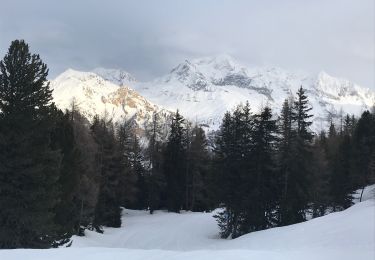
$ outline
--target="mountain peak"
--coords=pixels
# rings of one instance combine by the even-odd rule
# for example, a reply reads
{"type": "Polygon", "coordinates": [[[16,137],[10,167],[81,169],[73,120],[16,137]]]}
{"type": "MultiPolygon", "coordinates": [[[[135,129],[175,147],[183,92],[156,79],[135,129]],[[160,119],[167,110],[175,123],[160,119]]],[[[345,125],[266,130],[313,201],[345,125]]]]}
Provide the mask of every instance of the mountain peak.
{"type": "Polygon", "coordinates": [[[220,55],[206,57],[192,60],[192,63],[197,65],[198,66],[212,69],[220,71],[224,71],[228,72],[232,71],[236,69],[236,67],[240,67],[237,61],[229,55],[227,54],[218,54],[220,55]]]}
{"type": "MultiPolygon", "coordinates": [[[[106,98],[106,110],[121,111],[117,101],[122,100],[128,95],[127,88],[120,86],[128,85],[155,104],[160,105],[171,110],[179,109],[187,118],[195,117],[216,129],[219,125],[222,115],[239,103],[249,101],[254,109],[259,108],[263,102],[268,102],[275,111],[280,111],[284,99],[289,97],[291,93],[295,93],[301,85],[306,89],[312,106],[314,110],[314,128],[321,126],[327,113],[334,114],[341,109],[348,113],[353,113],[357,114],[375,104],[375,92],[344,79],[336,78],[323,71],[318,74],[310,74],[300,71],[288,71],[278,67],[247,67],[236,62],[231,56],[225,54],[203,58],[183,61],[166,75],[150,82],[135,82],[134,78],[126,72],[119,70],[98,68],[90,72],[81,72],[69,69],[59,76],[59,81],[51,85],[59,92],[55,93],[56,103],[63,102],[60,97],[75,95],[85,97],[89,100],[97,99],[97,103],[89,103],[85,106],[91,115],[100,111],[98,107],[102,104],[102,97],[106,98]]],[[[136,106],[146,112],[144,108],[149,106],[136,106]]],[[[116,112],[115,119],[123,112],[116,112]]],[[[139,99],[134,96],[134,100],[139,99]]]]}
{"type": "Polygon", "coordinates": [[[71,104],[73,100],[80,111],[89,121],[93,119],[95,115],[106,116],[116,122],[123,122],[123,120],[132,120],[139,127],[147,123],[152,119],[153,113],[161,113],[161,116],[166,120],[170,112],[151,102],[135,91],[127,86],[123,84],[126,80],[130,79],[127,73],[119,70],[96,69],[95,72],[82,72],[72,69],[68,69],[57,77],[55,80],[50,80],[53,91],[53,99],[57,107],[63,110],[71,108],[71,104]],[[113,82],[116,80],[122,80],[119,82],[113,82]],[[114,75],[114,79],[109,77],[114,75]]]}
{"type": "Polygon", "coordinates": [[[347,80],[333,77],[324,71],[322,71],[318,74],[316,88],[323,91],[326,93],[333,95],[339,96],[343,96],[349,94],[356,94],[355,91],[355,84],[347,80]]]}
{"type": "Polygon", "coordinates": [[[69,68],[63,72],[54,79],[54,81],[64,81],[69,79],[73,79],[83,81],[87,80],[88,78],[92,78],[98,76],[94,73],[90,72],[79,71],[71,68],[69,68]]]}
{"type": "Polygon", "coordinates": [[[238,73],[243,74],[245,73],[245,69],[236,63],[232,57],[226,54],[220,54],[220,55],[205,57],[197,59],[190,60],[186,60],[174,68],[162,81],[166,82],[170,82],[176,80],[194,90],[203,90],[208,91],[207,86],[215,82],[221,81],[230,74],[238,73]]]}
{"type": "Polygon", "coordinates": [[[92,72],[98,75],[104,79],[113,83],[120,86],[127,85],[130,83],[138,81],[131,75],[131,74],[126,71],[119,69],[113,69],[99,68],[95,68],[92,72]]]}

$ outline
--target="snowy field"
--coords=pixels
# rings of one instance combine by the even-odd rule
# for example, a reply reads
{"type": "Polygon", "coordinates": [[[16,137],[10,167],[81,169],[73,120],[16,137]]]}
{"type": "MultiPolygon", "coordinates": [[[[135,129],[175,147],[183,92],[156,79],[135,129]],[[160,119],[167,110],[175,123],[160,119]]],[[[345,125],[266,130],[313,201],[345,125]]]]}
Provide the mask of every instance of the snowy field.
{"type": "Polygon", "coordinates": [[[65,260],[88,259],[92,260],[115,259],[151,259],[155,260],[168,259],[221,259],[300,260],[332,259],[349,260],[375,260],[375,200],[371,199],[371,189],[367,189],[364,195],[364,201],[342,212],[334,213],[304,223],[252,233],[233,240],[223,240],[218,238],[218,229],[215,221],[212,217],[213,213],[195,213],[187,212],[180,214],[169,213],[158,211],[152,216],[143,211],[123,210],[123,226],[117,229],[107,228],[104,234],[100,234],[93,232],[86,232],[87,237],[74,237],[72,247],[46,250],[0,250],[0,260],[48,260],[52,259],[65,260]]]}

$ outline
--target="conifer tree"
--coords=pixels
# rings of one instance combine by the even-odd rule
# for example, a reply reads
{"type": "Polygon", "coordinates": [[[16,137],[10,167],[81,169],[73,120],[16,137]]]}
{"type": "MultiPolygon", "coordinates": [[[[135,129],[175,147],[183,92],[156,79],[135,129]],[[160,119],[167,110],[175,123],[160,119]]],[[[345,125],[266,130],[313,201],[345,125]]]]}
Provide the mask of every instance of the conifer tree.
{"type": "Polygon", "coordinates": [[[254,125],[254,118],[251,112],[249,102],[244,105],[239,105],[231,116],[229,112],[225,114],[216,143],[216,164],[218,169],[217,184],[218,185],[219,201],[224,204],[224,210],[215,215],[221,230],[221,236],[224,238],[230,237],[235,238],[245,233],[247,228],[246,215],[248,204],[245,197],[251,189],[249,186],[252,176],[250,169],[251,167],[252,137],[252,133],[254,125]]]}
{"type": "Polygon", "coordinates": [[[277,193],[278,183],[276,171],[275,152],[275,148],[277,139],[276,134],[277,134],[276,121],[272,117],[272,110],[268,107],[264,107],[259,115],[255,115],[254,122],[254,126],[252,132],[251,163],[250,167],[248,168],[249,172],[245,182],[248,189],[244,196],[245,196],[247,205],[243,227],[243,233],[261,230],[274,226],[277,222],[276,210],[278,198],[277,193]]]}
{"type": "Polygon", "coordinates": [[[240,213],[238,203],[238,195],[242,195],[239,191],[240,183],[239,173],[237,169],[238,165],[236,163],[236,157],[234,153],[235,144],[234,125],[233,118],[230,112],[226,112],[225,114],[216,139],[215,146],[215,171],[217,172],[215,180],[216,182],[217,203],[222,203],[223,210],[214,215],[217,221],[220,229],[220,234],[222,238],[227,238],[230,236],[237,235],[239,227],[238,220],[240,217],[240,213]]]}
{"type": "Polygon", "coordinates": [[[312,153],[313,159],[310,164],[311,168],[312,176],[310,184],[310,199],[312,210],[312,217],[319,217],[325,214],[327,209],[330,205],[330,199],[329,180],[331,172],[329,166],[326,151],[327,153],[327,138],[323,130],[315,141],[312,148],[312,153]]]}
{"type": "Polygon", "coordinates": [[[73,124],[71,120],[71,116],[68,112],[64,114],[60,111],[56,111],[55,120],[55,125],[51,137],[51,147],[56,150],[60,150],[62,157],[59,180],[57,184],[59,188],[59,202],[54,209],[55,215],[54,222],[57,224],[60,237],[62,243],[67,242],[72,235],[79,233],[79,218],[80,206],[78,200],[78,193],[80,177],[80,153],[76,146],[73,124]]]}
{"type": "Polygon", "coordinates": [[[172,120],[171,130],[165,150],[164,155],[164,172],[166,180],[166,189],[167,207],[169,211],[175,212],[179,212],[184,207],[185,197],[185,184],[186,150],[186,144],[184,124],[185,122],[184,118],[180,114],[178,109],[172,120]]]}
{"type": "Polygon", "coordinates": [[[313,160],[311,147],[312,143],[313,135],[309,127],[313,123],[309,120],[312,116],[309,112],[313,109],[308,103],[308,98],[302,85],[296,93],[296,99],[292,111],[292,120],[295,125],[295,138],[292,145],[292,155],[294,159],[291,165],[291,174],[289,180],[289,194],[287,203],[288,215],[287,223],[297,223],[305,220],[306,216],[305,215],[310,198],[309,181],[311,181],[312,172],[309,164],[313,160]]]}
{"type": "MultiPolygon", "coordinates": [[[[97,166],[96,157],[98,153],[98,146],[93,137],[89,127],[89,123],[87,119],[79,113],[78,108],[73,104],[70,111],[66,113],[73,127],[74,137],[74,162],[76,170],[79,174],[79,178],[77,187],[73,196],[74,207],[79,208],[78,217],[64,215],[77,221],[74,231],[76,235],[84,235],[84,229],[91,229],[93,226],[95,210],[97,202],[100,183],[100,172],[97,166]]],[[[72,176],[75,180],[76,176],[72,175],[72,176]]]]}
{"type": "Polygon", "coordinates": [[[152,214],[154,210],[160,207],[162,191],[164,190],[166,185],[165,181],[165,177],[163,173],[163,144],[161,139],[162,133],[162,128],[160,124],[160,117],[158,113],[154,112],[152,118],[151,124],[146,130],[146,135],[149,140],[149,144],[146,153],[146,157],[149,161],[148,172],[146,180],[148,192],[148,207],[150,211],[150,214],[152,214]]]}
{"type": "Polygon", "coordinates": [[[352,183],[353,161],[353,157],[352,142],[350,136],[344,135],[337,139],[336,140],[337,144],[336,145],[337,150],[333,152],[331,159],[332,167],[330,182],[330,192],[332,200],[333,211],[346,209],[352,205],[352,192],[354,191],[352,183]]]}
{"type": "Polygon", "coordinates": [[[119,182],[122,171],[122,167],[121,162],[122,158],[117,145],[114,134],[113,126],[110,122],[106,122],[106,120],[95,117],[91,128],[94,138],[98,145],[97,164],[100,170],[100,185],[99,189],[98,200],[95,211],[94,227],[101,232],[101,226],[118,227],[121,225],[121,215],[119,195],[119,182]]]}
{"type": "Polygon", "coordinates": [[[139,144],[138,138],[134,132],[133,141],[131,155],[130,160],[131,164],[132,172],[136,181],[134,184],[136,190],[136,194],[135,207],[133,208],[140,209],[146,209],[148,205],[147,201],[148,199],[148,188],[146,182],[145,169],[143,164],[144,160],[143,156],[142,151],[139,144]]]}
{"type": "MultiPolygon", "coordinates": [[[[291,129],[288,144],[288,149],[281,152],[286,154],[281,156],[280,158],[286,157],[281,168],[284,173],[284,187],[282,192],[283,196],[281,207],[280,225],[286,225],[300,222],[305,220],[306,215],[305,215],[310,198],[309,184],[312,174],[310,165],[309,165],[312,160],[312,152],[311,147],[313,135],[309,127],[312,123],[309,119],[313,116],[309,113],[312,109],[308,103],[308,99],[303,88],[301,86],[297,92],[296,99],[291,110],[290,117],[290,122],[282,123],[283,124],[288,123],[291,127],[291,129]]],[[[284,132],[286,128],[281,131],[284,132]]]]}
{"type": "Polygon", "coordinates": [[[372,158],[375,152],[375,116],[368,111],[363,112],[356,125],[353,135],[354,164],[353,173],[353,178],[355,179],[352,183],[354,188],[360,188],[364,190],[365,186],[369,184],[371,173],[371,164],[372,158]]]}
{"type": "Polygon", "coordinates": [[[132,208],[142,208],[138,203],[138,196],[140,192],[137,186],[138,179],[136,167],[138,167],[140,160],[140,149],[137,138],[135,132],[135,127],[132,119],[123,122],[118,126],[117,131],[116,140],[118,147],[118,152],[121,159],[121,172],[118,187],[119,185],[119,201],[121,206],[132,208]]]}
{"type": "Polygon", "coordinates": [[[280,225],[287,224],[289,211],[288,202],[290,194],[289,189],[291,172],[293,161],[293,156],[292,151],[293,141],[295,137],[295,132],[292,126],[293,121],[292,116],[292,105],[290,100],[286,99],[283,104],[279,121],[279,126],[280,138],[278,150],[278,166],[280,173],[280,186],[277,192],[279,194],[280,200],[279,215],[278,220],[280,225]]]}
{"type": "Polygon", "coordinates": [[[187,181],[187,186],[189,190],[188,195],[189,193],[188,201],[188,205],[187,209],[194,211],[203,211],[208,209],[210,205],[209,180],[209,172],[210,160],[207,149],[207,142],[205,133],[203,129],[197,125],[192,129],[192,135],[190,147],[188,152],[189,154],[188,161],[189,159],[189,178],[187,181]]]}
{"type": "Polygon", "coordinates": [[[58,200],[57,182],[59,178],[61,156],[59,151],[51,149],[50,137],[53,126],[53,116],[54,106],[52,102],[52,92],[47,81],[48,69],[38,55],[30,53],[28,45],[22,40],[16,40],[11,43],[8,52],[0,63],[0,209],[0,248],[47,248],[52,246],[56,237],[56,227],[53,221],[54,217],[53,210],[58,200]]]}
{"type": "Polygon", "coordinates": [[[292,111],[292,118],[293,120],[296,124],[296,131],[297,139],[303,144],[308,144],[312,141],[313,137],[313,135],[310,129],[309,128],[313,122],[309,120],[313,115],[308,113],[312,110],[312,108],[308,103],[308,98],[306,94],[305,95],[305,90],[301,86],[297,92],[296,95],[297,95],[296,99],[294,103],[294,107],[292,111]]]}
{"type": "Polygon", "coordinates": [[[352,135],[354,131],[354,126],[355,126],[354,122],[352,122],[351,118],[348,113],[344,119],[344,123],[343,130],[344,134],[347,135],[352,136],[352,135]]]}

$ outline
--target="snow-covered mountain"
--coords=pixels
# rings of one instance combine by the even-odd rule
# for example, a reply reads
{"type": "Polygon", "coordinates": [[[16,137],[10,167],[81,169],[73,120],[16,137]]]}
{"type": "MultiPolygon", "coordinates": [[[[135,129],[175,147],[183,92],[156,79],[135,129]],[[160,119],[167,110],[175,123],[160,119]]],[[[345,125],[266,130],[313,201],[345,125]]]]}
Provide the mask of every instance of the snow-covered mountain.
{"type": "Polygon", "coordinates": [[[107,69],[96,69],[91,72],[80,72],[72,70],[67,70],[50,83],[54,89],[54,100],[61,109],[69,108],[74,96],[82,113],[90,119],[96,114],[103,115],[105,112],[116,121],[136,115],[139,125],[149,119],[154,111],[161,111],[166,115],[171,111],[180,110],[183,115],[192,121],[207,124],[212,131],[218,128],[225,112],[234,108],[237,104],[249,101],[255,113],[264,105],[270,105],[277,114],[280,110],[284,99],[295,93],[301,85],[307,90],[310,102],[313,108],[314,122],[313,128],[317,131],[325,127],[328,114],[336,116],[341,112],[359,115],[363,110],[368,109],[375,104],[375,94],[372,90],[361,87],[347,80],[335,78],[324,72],[314,76],[299,72],[291,72],[278,68],[248,68],[227,55],[218,56],[196,59],[191,61],[187,60],[175,67],[167,74],[152,81],[146,82],[139,82],[126,71],[107,69]]]}
{"type": "Polygon", "coordinates": [[[153,81],[144,83],[133,83],[132,87],[139,93],[152,102],[171,110],[179,109],[185,117],[209,124],[212,129],[217,129],[226,110],[232,110],[235,105],[249,101],[255,113],[261,107],[268,104],[278,113],[285,98],[295,93],[301,85],[307,90],[310,102],[313,107],[314,119],[314,130],[318,130],[325,126],[328,114],[338,115],[340,111],[357,114],[375,104],[375,93],[369,89],[363,88],[347,80],[334,78],[323,72],[316,75],[309,75],[299,72],[289,72],[279,68],[249,68],[237,62],[228,55],[220,55],[220,56],[204,58],[184,62],[172,69],[170,73],[153,81]]]}
{"type": "Polygon", "coordinates": [[[117,69],[95,68],[92,72],[96,74],[104,79],[113,83],[120,86],[127,86],[132,83],[136,82],[136,79],[129,73],[123,70],[117,69]]]}
{"type": "Polygon", "coordinates": [[[134,119],[139,126],[143,126],[144,123],[151,120],[154,112],[158,113],[163,117],[168,117],[169,112],[150,102],[125,84],[131,82],[135,82],[135,79],[129,74],[123,71],[113,70],[96,69],[95,72],[83,72],[69,69],[50,82],[53,89],[53,95],[54,101],[59,108],[63,110],[67,109],[71,109],[73,101],[83,115],[91,121],[95,115],[111,119],[115,122],[120,122],[124,120],[134,119]]]}

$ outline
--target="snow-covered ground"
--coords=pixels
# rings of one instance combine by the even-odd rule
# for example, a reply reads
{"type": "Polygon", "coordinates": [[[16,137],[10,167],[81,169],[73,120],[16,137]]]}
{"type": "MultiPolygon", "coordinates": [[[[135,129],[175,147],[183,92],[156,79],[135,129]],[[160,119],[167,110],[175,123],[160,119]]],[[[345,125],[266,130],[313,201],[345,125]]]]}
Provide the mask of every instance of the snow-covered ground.
{"type": "MultiPolygon", "coordinates": [[[[363,191],[362,197],[362,201],[371,200],[369,199],[375,198],[375,184],[373,185],[367,186],[363,191]]],[[[363,189],[358,189],[353,195],[353,202],[355,203],[359,203],[360,201],[362,190],[363,189]]]]}
{"type": "Polygon", "coordinates": [[[122,227],[118,229],[106,228],[104,235],[88,231],[86,237],[74,237],[72,247],[46,250],[0,250],[0,260],[48,260],[52,259],[65,260],[88,259],[92,260],[103,259],[151,259],[156,260],[163,259],[235,259],[270,260],[274,259],[301,260],[318,259],[322,260],[345,259],[371,260],[375,259],[375,203],[371,192],[375,186],[367,188],[364,194],[364,201],[344,211],[335,213],[303,223],[248,234],[234,240],[223,240],[218,238],[218,229],[215,221],[212,217],[213,213],[195,213],[187,212],[180,214],[169,213],[157,211],[153,216],[144,211],[124,210],[122,227]]]}

